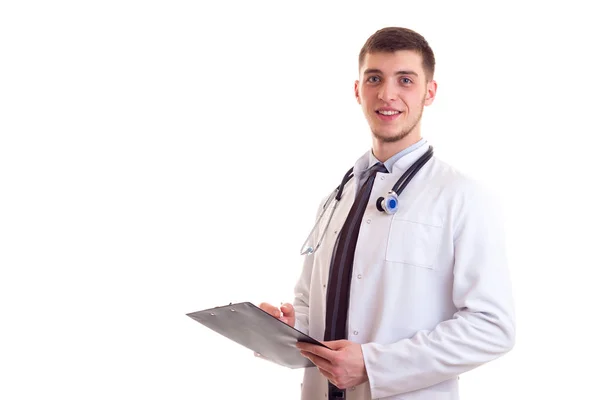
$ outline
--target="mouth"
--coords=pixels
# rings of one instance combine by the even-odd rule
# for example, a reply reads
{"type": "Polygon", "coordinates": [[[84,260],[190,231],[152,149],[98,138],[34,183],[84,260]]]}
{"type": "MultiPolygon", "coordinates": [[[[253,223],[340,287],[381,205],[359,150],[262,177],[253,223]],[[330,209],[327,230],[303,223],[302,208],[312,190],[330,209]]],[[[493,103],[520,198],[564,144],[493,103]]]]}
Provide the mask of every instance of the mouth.
{"type": "Polygon", "coordinates": [[[389,109],[377,109],[379,110],[375,110],[375,112],[380,119],[386,121],[394,120],[402,114],[402,112],[397,110],[389,109]]]}

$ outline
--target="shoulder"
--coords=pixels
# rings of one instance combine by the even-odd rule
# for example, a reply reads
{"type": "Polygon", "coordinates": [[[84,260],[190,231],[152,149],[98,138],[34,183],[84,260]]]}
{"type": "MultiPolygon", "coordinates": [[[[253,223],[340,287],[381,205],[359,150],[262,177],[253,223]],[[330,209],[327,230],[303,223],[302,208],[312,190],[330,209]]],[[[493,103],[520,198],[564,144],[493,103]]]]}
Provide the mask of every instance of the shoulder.
{"type": "Polygon", "coordinates": [[[445,204],[447,217],[457,225],[469,220],[479,221],[479,223],[485,223],[504,220],[504,213],[500,193],[491,186],[488,182],[467,173],[438,158],[434,158],[430,170],[429,182],[439,189],[435,192],[444,199],[441,204],[445,204]]]}
{"type": "Polygon", "coordinates": [[[493,188],[480,178],[477,178],[453,166],[447,162],[436,157],[433,157],[432,162],[429,179],[435,185],[442,188],[451,195],[458,197],[464,197],[468,198],[473,197],[495,197],[496,195],[493,188]]]}

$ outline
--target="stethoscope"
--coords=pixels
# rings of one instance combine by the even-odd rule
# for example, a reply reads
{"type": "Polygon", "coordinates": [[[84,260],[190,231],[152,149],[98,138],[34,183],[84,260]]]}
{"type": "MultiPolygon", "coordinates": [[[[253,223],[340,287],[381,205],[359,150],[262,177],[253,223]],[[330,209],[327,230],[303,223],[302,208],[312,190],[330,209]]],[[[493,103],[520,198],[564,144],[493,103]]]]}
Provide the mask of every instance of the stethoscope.
{"type": "MultiPolygon", "coordinates": [[[[316,222],[302,246],[301,251],[301,255],[310,254],[314,253],[319,248],[341,198],[344,187],[353,176],[353,168],[350,168],[343,178],[341,184],[337,186],[327,199],[319,216],[316,222]],[[310,246],[306,246],[329,206],[334,199],[335,201],[326,224],[315,247],[310,246]]],[[[429,146],[427,152],[411,165],[399,179],[388,193],[384,196],[379,197],[376,202],[376,208],[380,211],[392,215],[398,210],[398,197],[406,187],[410,181],[416,174],[427,162],[433,155],[433,147],[429,146]]]]}

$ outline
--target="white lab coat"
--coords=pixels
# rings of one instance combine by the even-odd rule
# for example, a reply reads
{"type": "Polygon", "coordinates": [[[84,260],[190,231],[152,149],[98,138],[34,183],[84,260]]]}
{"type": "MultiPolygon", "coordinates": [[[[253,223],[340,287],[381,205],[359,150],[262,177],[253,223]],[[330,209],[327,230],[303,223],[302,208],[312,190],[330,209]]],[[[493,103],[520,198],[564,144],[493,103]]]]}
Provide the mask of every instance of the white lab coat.
{"type": "MultiPolygon", "coordinates": [[[[361,344],[368,378],[368,382],[346,390],[348,400],[384,399],[423,400],[458,400],[458,376],[509,351],[513,347],[515,334],[513,304],[503,236],[503,223],[499,208],[482,186],[435,157],[426,164],[400,195],[398,212],[393,216],[376,210],[376,199],[388,192],[403,172],[427,150],[428,145],[424,145],[397,160],[390,174],[378,174],[363,219],[357,243],[351,285],[348,321],[348,340],[361,344]]],[[[296,328],[321,341],[324,334],[327,282],[331,257],[336,235],[341,229],[356,194],[356,180],[352,179],[347,185],[321,246],[314,255],[306,256],[302,272],[295,289],[296,328]]],[[[306,400],[327,399],[327,381],[315,367],[305,369],[301,399],[306,400]]],[[[356,162],[355,171],[364,170],[368,163],[368,152],[356,162]]],[[[326,222],[327,213],[311,239],[314,245],[326,222]]]]}

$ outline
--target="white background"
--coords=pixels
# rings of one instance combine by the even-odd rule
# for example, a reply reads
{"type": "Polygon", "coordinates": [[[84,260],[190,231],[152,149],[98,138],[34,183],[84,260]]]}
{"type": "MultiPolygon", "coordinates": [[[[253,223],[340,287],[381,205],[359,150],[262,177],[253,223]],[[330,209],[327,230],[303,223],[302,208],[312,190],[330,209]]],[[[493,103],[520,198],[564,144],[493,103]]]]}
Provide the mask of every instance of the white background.
{"type": "Polygon", "coordinates": [[[598,109],[597,21],[588,2],[412,2],[312,3],[308,2],[122,1],[3,1],[0,10],[0,399],[269,399],[296,398],[302,371],[282,368],[255,358],[252,353],[187,317],[186,313],[239,301],[291,301],[301,262],[300,247],[312,225],[317,205],[370,144],[370,134],[352,90],[357,74],[357,54],[368,36],[385,25],[407,26],[425,35],[437,57],[438,98],[423,116],[423,135],[435,146],[437,156],[497,189],[505,207],[511,272],[517,307],[517,345],[509,355],[461,376],[462,399],[592,398],[597,392],[599,278],[598,109]]]}

